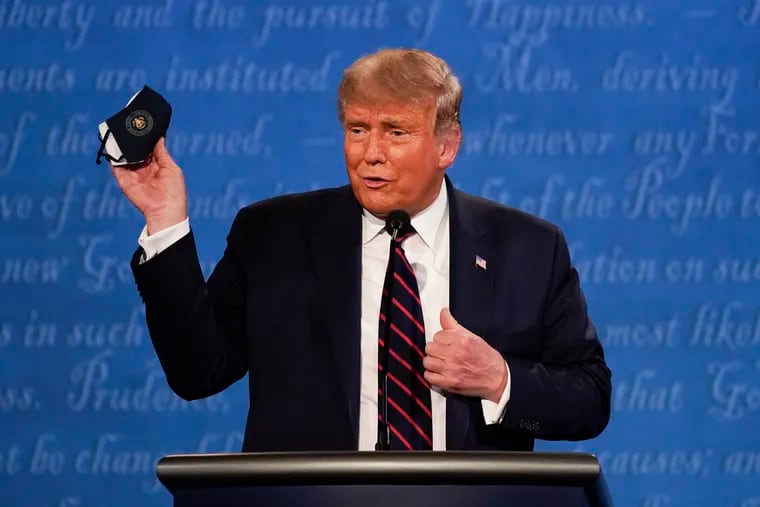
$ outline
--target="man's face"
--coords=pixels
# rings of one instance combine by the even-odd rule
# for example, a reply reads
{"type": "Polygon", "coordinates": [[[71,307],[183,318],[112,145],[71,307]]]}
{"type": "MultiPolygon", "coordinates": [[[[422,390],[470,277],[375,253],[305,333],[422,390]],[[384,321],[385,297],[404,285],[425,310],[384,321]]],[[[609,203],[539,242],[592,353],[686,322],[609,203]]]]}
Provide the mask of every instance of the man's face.
{"type": "Polygon", "coordinates": [[[349,103],[345,108],[344,130],[344,153],[348,175],[354,194],[361,205],[374,215],[382,218],[395,209],[403,209],[412,216],[429,206],[437,197],[446,168],[453,162],[459,143],[458,136],[435,136],[435,103],[432,99],[426,102],[404,104],[387,100],[372,104],[349,103]]]}

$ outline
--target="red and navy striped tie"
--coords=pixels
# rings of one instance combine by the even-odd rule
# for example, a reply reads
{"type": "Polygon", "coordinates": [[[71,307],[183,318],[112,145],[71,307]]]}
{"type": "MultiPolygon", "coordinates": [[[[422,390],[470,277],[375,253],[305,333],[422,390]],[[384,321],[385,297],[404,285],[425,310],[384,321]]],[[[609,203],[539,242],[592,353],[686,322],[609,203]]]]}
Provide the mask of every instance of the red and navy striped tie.
{"type": "Polygon", "coordinates": [[[432,450],[432,424],[430,384],[424,379],[423,361],[426,341],[421,303],[415,274],[404,253],[401,242],[416,233],[409,225],[410,230],[401,230],[396,240],[391,242],[391,248],[381,302],[379,329],[379,400],[382,393],[384,379],[387,385],[387,410],[391,450],[432,450]],[[387,358],[387,381],[383,374],[383,357],[387,358]],[[389,336],[385,336],[387,327],[386,318],[390,321],[389,336]],[[385,346],[389,346],[386,356],[385,346]]]}

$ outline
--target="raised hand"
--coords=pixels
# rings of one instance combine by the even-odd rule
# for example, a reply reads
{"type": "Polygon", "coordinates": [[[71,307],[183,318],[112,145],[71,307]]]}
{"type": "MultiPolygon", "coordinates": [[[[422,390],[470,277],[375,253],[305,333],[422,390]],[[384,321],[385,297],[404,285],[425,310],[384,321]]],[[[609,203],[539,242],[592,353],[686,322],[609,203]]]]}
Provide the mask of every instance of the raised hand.
{"type": "Polygon", "coordinates": [[[187,194],[183,173],[167,151],[164,138],[160,138],[149,160],[140,168],[127,168],[111,165],[112,172],[120,188],[131,203],[144,215],[149,235],[181,222],[187,217],[187,194]]]}

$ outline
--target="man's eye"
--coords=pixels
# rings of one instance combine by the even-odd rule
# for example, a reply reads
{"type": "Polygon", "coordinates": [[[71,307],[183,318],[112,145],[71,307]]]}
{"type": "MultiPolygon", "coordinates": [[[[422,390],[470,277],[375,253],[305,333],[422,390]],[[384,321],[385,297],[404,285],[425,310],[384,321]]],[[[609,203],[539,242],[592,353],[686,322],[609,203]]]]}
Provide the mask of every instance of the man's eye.
{"type": "Polygon", "coordinates": [[[395,129],[397,130],[392,130],[391,133],[392,136],[397,137],[405,135],[405,132],[401,130],[399,130],[395,129]]]}

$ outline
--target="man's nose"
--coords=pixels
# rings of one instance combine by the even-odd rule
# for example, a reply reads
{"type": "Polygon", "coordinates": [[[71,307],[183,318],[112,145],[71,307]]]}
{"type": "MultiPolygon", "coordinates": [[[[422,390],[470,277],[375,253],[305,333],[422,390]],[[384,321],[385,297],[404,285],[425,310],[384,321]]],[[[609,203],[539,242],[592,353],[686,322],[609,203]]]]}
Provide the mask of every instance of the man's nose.
{"type": "Polygon", "coordinates": [[[380,164],[385,163],[386,159],[383,143],[378,134],[372,133],[367,137],[365,152],[365,164],[380,164]]]}

